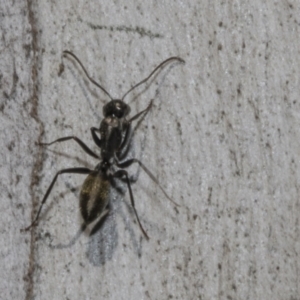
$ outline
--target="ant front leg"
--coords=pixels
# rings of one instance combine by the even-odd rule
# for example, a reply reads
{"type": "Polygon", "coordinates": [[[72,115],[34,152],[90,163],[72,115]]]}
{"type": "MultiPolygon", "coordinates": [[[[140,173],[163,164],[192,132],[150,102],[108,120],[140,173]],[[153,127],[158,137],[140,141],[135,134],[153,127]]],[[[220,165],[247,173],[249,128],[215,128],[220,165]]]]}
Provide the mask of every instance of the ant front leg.
{"type": "Polygon", "coordinates": [[[93,171],[87,168],[67,168],[69,169],[65,169],[58,171],[47,190],[46,194],[45,194],[41,203],[39,209],[35,218],[31,224],[27,227],[21,230],[23,231],[27,231],[36,224],[39,218],[42,208],[48,197],[57,179],[60,174],[68,173],[81,174],[85,174],[83,175],[89,174],[93,171]]]}
{"type": "Polygon", "coordinates": [[[96,145],[100,148],[102,148],[102,142],[97,135],[96,132],[100,133],[100,130],[97,128],[93,127],[91,128],[90,128],[92,136],[93,139],[96,145]]]}
{"type": "Polygon", "coordinates": [[[134,116],[128,121],[130,123],[139,117],[144,113],[145,113],[145,116],[151,108],[153,103],[153,99],[152,98],[147,108],[138,113],[134,116]]]}
{"type": "Polygon", "coordinates": [[[113,177],[120,178],[125,177],[126,181],[129,191],[131,203],[133,209],[135,214],[140,228],[142,232],[146,238],[148,241],[149,239],[149,237],[141,224],[141,223],[138,216],[137,212],[135,208],[135,206],[133,194],[131,187],[131,186],[127,171],[123,170],[119,170],[113,174],[113,177]]]}
{"type": "Polygon", "coordinates": [[[119,148],[118,152],[118,156],[119,160],[122,160],[123,157],[125,157],[127,152],[130,141],[131,135],[131,122],[137,119],[143,114],[144,114],[144,116],[148,113],[152,106],[153,102],[153,100],[151,100],[147,108],[138,113],[130,119],[128,121],[128,125],[126,130],[125,137],[122,143],[119,148]]]}
{"type": "Polygon", "coordinates": [[[45,146],[49,146],[53,144],[58,142],[62,142],[67,141],[72,139],[78,143],[79,145],[86,153],[95,158],[100,159],[100,157],[96,154],[83,142],[78,138],[75,136],[68,136],[66,137],[60,138],[52,142],[48,143],[40,143],[37,145],[45,146]]]}

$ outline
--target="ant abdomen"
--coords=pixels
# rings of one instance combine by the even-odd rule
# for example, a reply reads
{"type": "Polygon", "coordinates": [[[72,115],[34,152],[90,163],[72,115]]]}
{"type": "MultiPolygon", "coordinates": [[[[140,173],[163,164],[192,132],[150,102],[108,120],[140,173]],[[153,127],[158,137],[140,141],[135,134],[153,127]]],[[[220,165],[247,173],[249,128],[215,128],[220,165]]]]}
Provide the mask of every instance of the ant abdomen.
{"type": "Polygon", "coordinates": [[[79,201],[80,201],[80,206],[81,214],[83,218],[85,224],[87,225],[96,220],[101,218],[107,213],[106,208],[108,204],[110,197],[110,187],[111,185],[109,179],[105,176],[99,171],[95,170],[95,171],[88,175],[83,184],[81,189],[79,201]]]}

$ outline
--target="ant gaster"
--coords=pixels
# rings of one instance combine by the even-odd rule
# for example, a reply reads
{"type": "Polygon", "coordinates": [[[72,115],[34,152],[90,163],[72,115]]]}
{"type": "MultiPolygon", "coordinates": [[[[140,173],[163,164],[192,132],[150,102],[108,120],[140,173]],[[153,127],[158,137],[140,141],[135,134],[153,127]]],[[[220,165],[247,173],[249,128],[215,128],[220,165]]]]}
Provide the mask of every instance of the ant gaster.
{"type": "Polygon", "coordinates": [[[69,55],[77,61],[90,81],[102,90],[102,91],[112,100],[103,106],[103,112],[104,118],[101,122],[99,129],[94,127],[91,128],[92,137],[96,145],[100,148],[101,152],[100,156],[93,151],[83,142],[75,136],[69,136],[58,139],[50,143],[41,143],[40,145],[48,146],[55,143],[70,140],[75,140],[86,153],[101,161],[93,170],[86,168],[73,168],[63,169],[57,172],[45,194],[35,218],[31,224],[23,230],[28,230],[37,223],[43,206],[47,199],[59,175],[66,173],[84,174],[88,175],[83,184],[80,194],[80,209],[85,225],[88,225],[97,219],[101,220],[108,212],[107,208],[110,197],[110,190],[115,178],[124,179],[128,187],[131,204],[140,228],[145,237],[149,238],[140,221],[136,210],[128,172],[124,169],[136,162],[159,187],[168,199],[178,206],[166,193],[152,173],[144,165],[141,161],[133,158],[125,160],[131,140],[131,123],[142,115],[147,113],[150,109],[152,105],[152,99],[148,107],[131,118],[127,119],[130,112],[130,107],[124,102],[124,98],[134,89],[147,81],[158,70],[164,66],[169,62],[176,60],[184,64],[184,60],[178,57],[171,57],[161,63],[151,72],[149,76],[132,87],[125,93],[121,99],[113,99],[107,91],[99,84],[95,80],[91,78],[83,65],[76,55],[69,51],[64,51],[62,55],[69,55]],[[118,168],[116,172],[114,166],[118,168]],[[100,134],[100,138],[96,134],[100,134]]]}

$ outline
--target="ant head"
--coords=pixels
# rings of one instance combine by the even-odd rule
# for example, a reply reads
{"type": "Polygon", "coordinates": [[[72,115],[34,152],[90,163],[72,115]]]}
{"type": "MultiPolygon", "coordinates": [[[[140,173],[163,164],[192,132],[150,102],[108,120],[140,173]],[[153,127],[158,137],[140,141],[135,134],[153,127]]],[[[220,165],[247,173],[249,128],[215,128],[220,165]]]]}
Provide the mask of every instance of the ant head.
{"type": "Polygon", "coordinates": [[[77,57],[76,55],[69,51],[65,50],[64,52],[63,50],[63,55],[69,55],[75,59],[79,64],[81,66],[87,77],[90,81],[104,92],[111,100],[110,102],[103,106],[103,113],[104,117],[113,116],[114,116],[120,119],[126,117],[130,112],[130,107],[125,103],[124,102],[125,97],[136,88],[142,84],[148,81],[148,79],[152,77],[157,71],[158,70],[163,67],[169,62],[175,60],[180,61],[178,62],[184,63],[184,60],[179,57],[171,57],[167,59],[157,66],[150,74],[150,75],[132,87],[123,95],[122,99],[113,99],[111,95],[98,83],[93,79],[91,78],[81,62],[77,57]]]}
{"type": "Polygon", "coordinates": [[[103,106],[103,113],[104,117],[113,116],[114,116],[120,119],[126,117],[130,112],[130,107],[125,103],[121,100],[115,100],[117,99],[113,100],[103,106]]]}

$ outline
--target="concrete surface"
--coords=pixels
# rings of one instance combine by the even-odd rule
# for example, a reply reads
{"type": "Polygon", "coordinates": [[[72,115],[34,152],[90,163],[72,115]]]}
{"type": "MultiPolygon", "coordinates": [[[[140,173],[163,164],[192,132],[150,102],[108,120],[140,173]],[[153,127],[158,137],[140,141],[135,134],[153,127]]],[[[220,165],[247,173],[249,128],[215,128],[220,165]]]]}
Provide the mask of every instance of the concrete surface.
{"type": "Polygon", "coordinates": [[[295,1],[144,1],[5,1],[1,0],[0,115],[0,188],[1,192],[0,283],[0,299],[284,299],[293,300],[300,299],[300,254],[299,215],[300,153],[299,48],[300,4],[295,1]],[[47,149],[38,147],[36,143],[74,134],[95,149],[89,130],[93,126],[99,126],[103,104],[109,100],[101,91],[88,82],[79,66],[70,59],[64,59],[65,70],[59,75],[62,51],[66,48],[78,55],[92,76],[115,97],[120,97],[132,85],[147,75],[159,63],[170,56],[177,55],[185,59],[187,64],[172,64],[161,72],[146,90],[140,89],[126,99],[132,108],[131,115],[145,108],[151,99],[155,98],[153,108],[137,129],[134,151],[157,177],[170,196],[182,206],[175,209],[149,177],[137,168],[130,168],[129,173],[138,175],[137,183],[133,185],[137,211],[151,239],[146,241],[138,227],[129,204],[128,192],[125,186],[120,187],[123,193],[114,192],[111,201],[111,212],[101,228],[91,237],[88,232],[80,233],[81,222],[78,204],[78,196],[84,175],[61,175],[43,210],[38,227],[24,234],[19,230],[29,225],[40,202],[55,173],[62,168],[81,166],[95,167],[97,161],[85,154],[75,142],[66,142],[47,149]]]}

